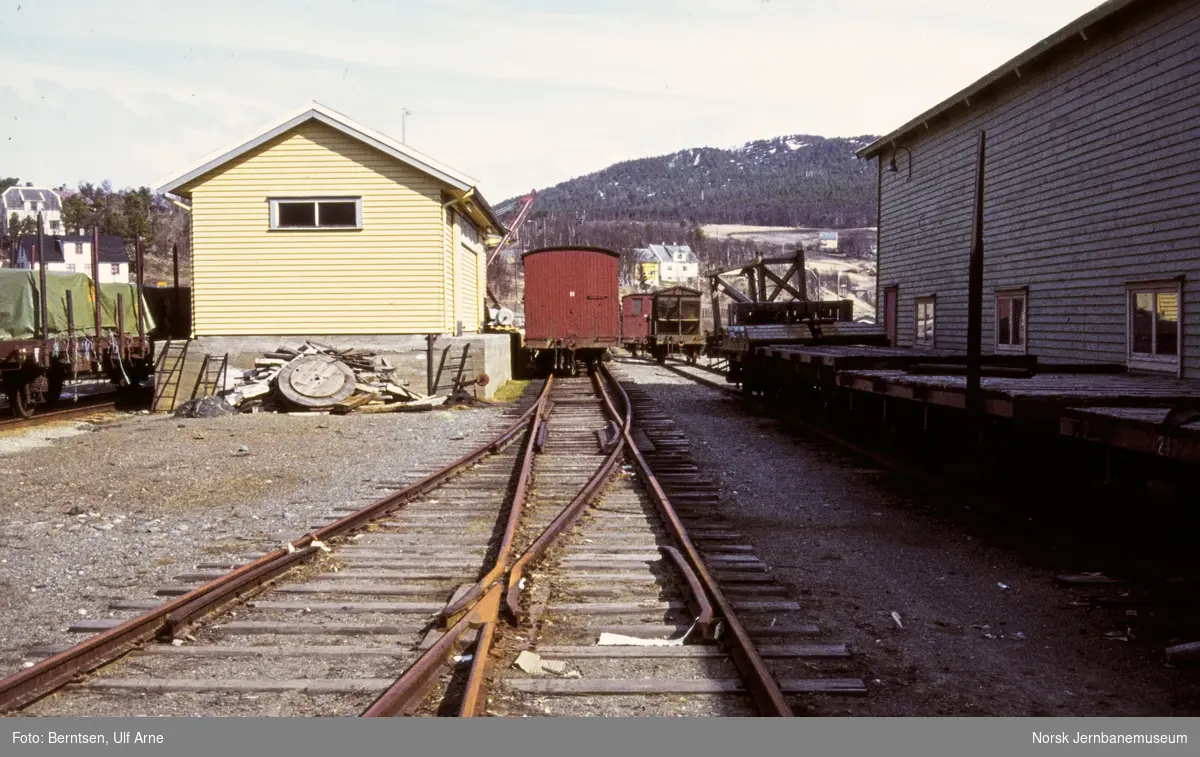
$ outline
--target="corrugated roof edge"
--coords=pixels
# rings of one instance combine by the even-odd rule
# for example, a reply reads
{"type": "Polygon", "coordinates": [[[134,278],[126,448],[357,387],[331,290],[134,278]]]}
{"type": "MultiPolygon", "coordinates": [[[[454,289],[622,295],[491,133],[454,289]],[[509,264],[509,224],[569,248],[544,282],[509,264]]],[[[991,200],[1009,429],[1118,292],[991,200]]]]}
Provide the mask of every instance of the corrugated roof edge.
{"type": "Polygon", "coordinates": [[[1148,10],[1158,6],[1157,0],[1108,0],[981,78],[971,85],[955,94],[888,134],[855,152],[858,158],[871,158],[883,152],[887,147],[919,126],[943,114],[951,108],[997,84],[1010,73],[1062,48],[1064,44],[1091,26],[1105,20],[1120,11],[1139,5],[1148,10]]]}
{"type": "Polygon", "coordinates": [[[522,259],[531,255],[545,252],[556,251],[586,251],[603,253],[615,257],[620,257],[620,253],[609,249],[589,246],[575,245],[560,245],[556,246],[549,246],[528,251],[522,254],[522,259]]]}

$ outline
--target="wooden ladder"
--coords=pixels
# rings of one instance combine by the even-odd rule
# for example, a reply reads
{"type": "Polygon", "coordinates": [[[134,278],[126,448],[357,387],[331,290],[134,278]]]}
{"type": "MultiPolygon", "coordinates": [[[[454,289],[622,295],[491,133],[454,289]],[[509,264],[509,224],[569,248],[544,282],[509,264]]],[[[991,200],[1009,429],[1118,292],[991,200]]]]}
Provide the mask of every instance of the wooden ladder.
{"type": "Polygon", "coordinates": [[[155,391],[152,407],[152,412],[161,412],[173,410],[177,399],[179,386],[187,356],[190,340],[178,341],[168,340],[155,369],[155,391]]]}
{"type": "Polygon", "coordinates": [[[205,354],[190,398],[213,396],[224,388],[228,357],[228,353],[219,357],[205,354]]]}

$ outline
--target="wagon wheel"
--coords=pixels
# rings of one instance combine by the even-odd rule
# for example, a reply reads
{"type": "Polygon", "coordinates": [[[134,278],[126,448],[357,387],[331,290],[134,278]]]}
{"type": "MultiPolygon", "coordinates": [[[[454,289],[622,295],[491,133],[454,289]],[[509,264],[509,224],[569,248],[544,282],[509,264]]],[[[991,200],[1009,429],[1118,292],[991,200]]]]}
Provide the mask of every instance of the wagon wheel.
{"type": "Polygon", "coordinates": [[[32,393],[32,382],[27,382],[17,385],[10,385],[7,389],[7,394],[11,411],[14,416],[20,418],[30,418],[34,412],[34,403],[32,393]]]}

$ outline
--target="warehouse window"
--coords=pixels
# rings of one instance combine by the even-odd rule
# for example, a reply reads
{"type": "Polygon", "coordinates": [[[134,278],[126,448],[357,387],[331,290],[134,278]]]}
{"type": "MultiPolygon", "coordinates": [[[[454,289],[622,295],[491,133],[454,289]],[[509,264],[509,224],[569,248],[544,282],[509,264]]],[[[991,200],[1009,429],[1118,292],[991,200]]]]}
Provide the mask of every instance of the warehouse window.
{"type": "Polygon", "coordinates": [[[641,315],[643,311],[643,303],[641,299],[634,299],[632,302],[632,315],[641,315]]]}
{"type": "Polygon", "coordinates": [[[996,293],[996,346],[998,351],[1015,352],[1024,352],[1026,339],[1026,312],[1027,294],[1025,290],[1015,290],[996,293]]]}
{"type": "Polygon", "coordinates": [[[305,198],[301,199],[270,199],[271,229],[361,229],[361,198],[305,198]]]}
{"type": "Polygon", "coordinates": [[[111,264],[111,271],[112,275],[117,276],[120,274],[120,264],[111,264]]]}
{"type": "Polygon", "coordinates": [[[1180,282],[1163,282],[1157,283],[1130,285],[1128,289],[1128,340],[1129,364],[1134,367],[1156,370],[1177,371],[1179,366],[1180,343],[1181,335],[1180,323],[1182,294],[1180,282]]]}
{"type": "Polygon", "coordinates": [[[916,299],[916,326],[915,341],[916,345],[932,346],[934,342],[934,320],[935,300],[934,296],[916,299]]]}

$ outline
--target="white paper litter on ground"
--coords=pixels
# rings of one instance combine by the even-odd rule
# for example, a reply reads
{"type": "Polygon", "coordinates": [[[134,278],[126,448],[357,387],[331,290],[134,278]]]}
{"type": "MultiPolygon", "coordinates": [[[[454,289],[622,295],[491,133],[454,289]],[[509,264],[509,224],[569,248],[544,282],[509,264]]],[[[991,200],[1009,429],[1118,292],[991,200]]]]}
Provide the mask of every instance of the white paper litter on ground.
{"type": "Polygon", "coordinates": [[[526,650],[521,652],[514,661],[514,666],[527,673],[534,675],[550,672],[559,675],[567,673],[565,661],[543,659],[538,654],[526,650]]]}
{"type": "Polygon", "coordinates": [[[695,628],[696,622],[680,637],[673,639],[650,639],[603,632],[600,635],[598,645],[610,646],[682,646],[695,628]]]}

